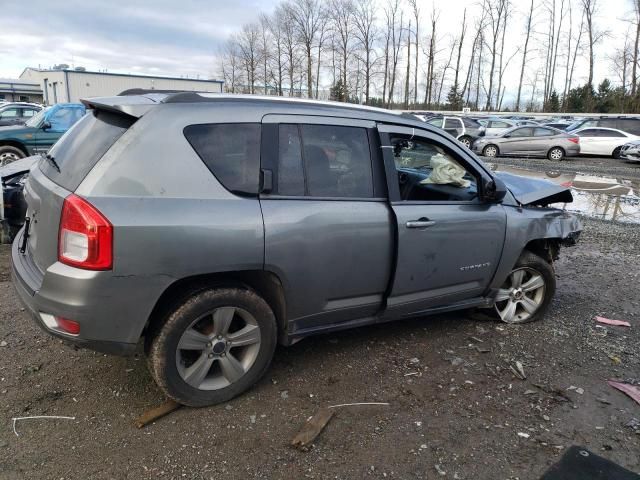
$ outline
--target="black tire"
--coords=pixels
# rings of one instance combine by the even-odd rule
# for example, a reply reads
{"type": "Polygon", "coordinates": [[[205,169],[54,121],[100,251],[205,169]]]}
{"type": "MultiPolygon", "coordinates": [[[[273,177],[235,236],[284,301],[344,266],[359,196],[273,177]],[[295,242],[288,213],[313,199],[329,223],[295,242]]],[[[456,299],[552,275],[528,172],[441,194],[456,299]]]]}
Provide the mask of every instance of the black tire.
{"type": "MultiPolygon", "coordinates": [[[[544,295],[536,311],[528,317],[524,318],[516,318],[512,321],[502,320],[508,323],[530,323],[541,319],[545,314],[554,296],[556,288],[556,281],[553,269],[549,262],[537,255],[525,249],[521,255],[515,265],[512,271],[513,272],[519,269],[530,269],[539,273],[544,280],[544,295]]],[[[496,302],[496,317],[501,318],[497,311],[501,302],[496,302]]],[[[506,279],[505,284],[509,281],[506,279]]]]}
{"type": "Polygon", "coordinates": [[[268,371],[277,343],[277,323],[272,310],[262,298],[250,290],[235,288],[206,289],[195,293],[170,313],[163,324],[155,328],[151,338],[148,356],[149,369],[154,379],[163,392],[170,398],[181,404],[193,407],[202,407],[225,402],[244,392],[256,383],[268,371]],[[257,322],[260,337],[259,350],[253,363],[239,379],[224,387],[211,390],[196,388],[186,382],[180,374],[177,366],[178,344],[184,332],[199,318],[215,309],[233,306],[249,313],[257,322]]]}
{"type": "Polygon", "coordinates": [[[565,150],[560,147],[553,147],[548,151],[547,156],[548,160],[556,161],[560,161],[564,159],[565,155],[565,150]]]}
{"type": "Polygon", "coordinates": [[[464,135],[458,139],[460,143],[462,143],[465,147],[470,149],[473,142],[472,138],[466,135],[464,135]]]}
{"type": "Polygon", "coordinates": [[[20,149],[16,147],[8,145],[0,146],[0,166],[6,165],[14,161],[26,157],[25,153],[20,149]]]}
{"type": "Polygon", "coordinates": [[[612,158],[617,159],[621,158],[620,157],[621,147],[616,147],[612,153],[612,158]]]}
{"type": "Polygon", "coordinates": [[[486,157],[493,158],[497,157],[499,154],[499,149],[496,145],[492,144],[488,144],[490,145],[485,146],[482,151],[482,155],[486,157]]]}

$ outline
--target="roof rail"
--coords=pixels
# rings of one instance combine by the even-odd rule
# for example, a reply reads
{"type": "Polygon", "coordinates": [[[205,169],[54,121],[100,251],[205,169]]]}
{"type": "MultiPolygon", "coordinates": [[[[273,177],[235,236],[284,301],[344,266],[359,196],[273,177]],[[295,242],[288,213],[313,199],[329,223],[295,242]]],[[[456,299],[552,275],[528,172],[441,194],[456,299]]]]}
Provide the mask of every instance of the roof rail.
{"type": "Polygon", "coordinates": [[[132,88],[123,91],[117,95],[120,96],[130,96],[134,95],[157,94],[169,94],[184,93],[189,91],[183,90],[170,90],[150,89],[136,88],[132,88]]]}

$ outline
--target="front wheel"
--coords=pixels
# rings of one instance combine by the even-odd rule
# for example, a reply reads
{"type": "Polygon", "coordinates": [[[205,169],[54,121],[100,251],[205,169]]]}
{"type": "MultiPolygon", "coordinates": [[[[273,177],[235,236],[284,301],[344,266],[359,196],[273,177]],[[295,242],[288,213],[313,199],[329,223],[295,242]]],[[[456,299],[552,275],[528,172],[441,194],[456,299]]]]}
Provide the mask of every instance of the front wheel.
{"type": "Polygon", "coordinates": [[[181,404],[194,407],[202,407],[227,401],[248,389],[260,379],[268,369],[276,347],[277,329],[275,317],[269,305],[259,296],[250,290],[223,288],[200,291],[187,299],[169,315],[166,321],[157,331],[151,342],[148,358],[151,373],[157,383],[167,396],[181,404]]]}
{"type": "Polygon", "coordinates": [[[495,299],[495,310],[502,321],[515,324],[532,322],[540,319],[545,313],[554,295],[556,286],[554,273],[550,264],[539,256],[525,250],[500,289],[495,299]]]}
{"type": "Polygon", "coordinates": [[[498,154],[498,148],[494,145],[487,145],[483,150],[482,152],[483,156],[493,158],[497,156],[498,154]]]}
{"type": "Polygon", "coordinates": [[[612,157],[615,159],[620,159],[621,147],[617,147],[617,149],[616,147],[612,153],[612,157]]]}
{"type": "Polygon", "coordinates": [[[553,148],[549,150],[548,155],[547,155],[549,160],[557,161],[561,161],[564,157],[565,153],[563,149],[559,147],[553,147],[553,148]]]}

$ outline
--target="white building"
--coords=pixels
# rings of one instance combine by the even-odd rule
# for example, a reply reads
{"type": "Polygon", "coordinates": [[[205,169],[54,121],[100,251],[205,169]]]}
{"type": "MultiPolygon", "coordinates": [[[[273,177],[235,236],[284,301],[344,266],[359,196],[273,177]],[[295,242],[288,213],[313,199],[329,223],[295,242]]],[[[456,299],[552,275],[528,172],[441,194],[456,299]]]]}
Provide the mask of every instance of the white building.
{"type": "Polygon", "coordinates": [[[219,80],[204,80],[169,77],[111,73],[64,69],[65,70],[46,70],[27,67],[20,76],[20,80],[32,84],[37,84],[41,87],[44,103],[48,105],[70,102],[75,103],[84,98],[117,95],[125,90],[135,88],[165,90],[176,90],[199,91],[221,93],[223,88],[223,82],[219,80]]]}

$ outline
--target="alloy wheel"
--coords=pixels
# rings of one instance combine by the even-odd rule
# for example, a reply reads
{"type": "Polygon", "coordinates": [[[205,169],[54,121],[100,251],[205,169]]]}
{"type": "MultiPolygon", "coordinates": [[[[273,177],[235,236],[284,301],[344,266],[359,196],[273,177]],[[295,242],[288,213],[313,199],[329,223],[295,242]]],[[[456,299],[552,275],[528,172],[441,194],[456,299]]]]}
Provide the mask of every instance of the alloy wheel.
{"type": "Polygon", "coordinates": [[[498,314],[503,321],[507,323],[521,323],[525,322],[538,311],[544,301],[546,287],[544,278],[541,273],[534,269],[529,267],[521,267],[513,270],[501,288],[500,288],[495,300],[495,307],[498,314]]]}
{"type": "Polygon", "coordinates": [[[549,156],[552,160],[556,160],[557,161],[562,160],[563,156],[563,154],[562,150],[558,148],[554,148],[549,152],[549,156]]]}
{"type": "Polygon", "coordinates": [[[215,309],[197,319],[183,332],[176,350],[176,360],[178,372],[183,380],[192,387],[202,390],[214,390],[224,388],[240,380],[254,364],[260,350],[261,336],[260,328],[255,318],[244,309],[230,306],[215,309]]]}
{"type": "Polygon", "coordinates": [[[483,151],[484,156],[489,157],[496,157],[497,155],[497,149],[495,146],[491,145],[490,145],[486,147],[485,148],[483,151]]]}

